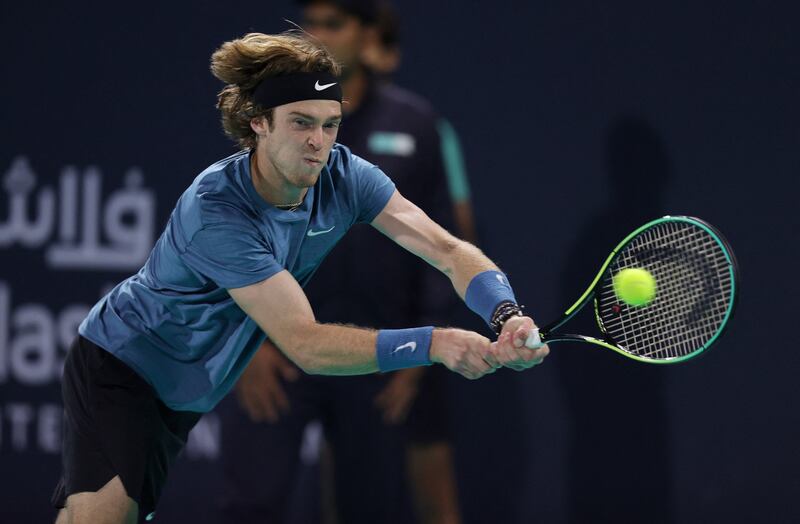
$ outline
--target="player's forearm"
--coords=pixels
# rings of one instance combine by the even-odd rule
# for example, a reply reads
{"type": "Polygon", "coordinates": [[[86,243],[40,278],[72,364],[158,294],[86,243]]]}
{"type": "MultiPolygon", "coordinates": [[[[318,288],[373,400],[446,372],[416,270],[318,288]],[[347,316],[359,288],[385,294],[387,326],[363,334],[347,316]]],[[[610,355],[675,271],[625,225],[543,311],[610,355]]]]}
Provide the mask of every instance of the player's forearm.
{"type": "Polygon", "coordinates": [[[464,299],[468,285],[476,275],[484,271],[497,270],[497,266],[477,247],[467,242],[453,238],[445,250],[445,254],[441,259],[443,264],[439,268],[451,281],[459,296],[464,299]]]}
{"type": "Polygon", "coordinates": [[[521,310],[516,304],[516,298],[506,275],[501,272],[495,264],[476,247],[466,242],[460,240],[453,243],[447,254],[438,259],[444,261],[442,271],[449,276],[456,291],[470,309],[479,315],[496,331],[508,316],[521,314],[521,310]]]}
{"type": "Polygon", "coordinates": [[[335,375],[355,375],[373,373],[379,370],[375,352],[377,331],[343,325],[314,323],[301,330],[281,344],[281,348],[301,369],[310,374],[335,375]]]}
{"type": "Polygon", "coordinates": [[[418,256],[449,277],[459,296],[463,299],[469,283],[476,274],[489,270],[496,269],[496,265],[490,260],[475,246],[457,238],[433,221],[419,208],[396,192],[383,210],[373,221],[372,225],[404,248],[418,256]]]}

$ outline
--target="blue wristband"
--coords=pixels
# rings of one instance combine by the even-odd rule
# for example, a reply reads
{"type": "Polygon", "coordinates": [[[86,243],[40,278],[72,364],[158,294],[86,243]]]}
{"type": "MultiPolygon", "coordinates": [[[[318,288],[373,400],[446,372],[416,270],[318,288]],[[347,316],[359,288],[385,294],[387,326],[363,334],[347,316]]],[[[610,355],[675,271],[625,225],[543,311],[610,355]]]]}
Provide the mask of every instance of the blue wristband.
{"type": "Polygon", "coordinates": [[[379,330],[377,338],[376,353],[379,370],[383,372],[413,367],[432,365],[429,356],[433,327],[428,326],[415,328],[387,330],[379,330]]]}
{"type": "Polygon", "coordinates": [[[506,301],[510,301],[516,303],[516,298],[505,274],[499,271],[489,270],[477,274],[470,282],[467,288],[465,296],[465,302],[468,307],[483,318],[485,322],[491,326],[492,316],[498,305],[506,301]]]}

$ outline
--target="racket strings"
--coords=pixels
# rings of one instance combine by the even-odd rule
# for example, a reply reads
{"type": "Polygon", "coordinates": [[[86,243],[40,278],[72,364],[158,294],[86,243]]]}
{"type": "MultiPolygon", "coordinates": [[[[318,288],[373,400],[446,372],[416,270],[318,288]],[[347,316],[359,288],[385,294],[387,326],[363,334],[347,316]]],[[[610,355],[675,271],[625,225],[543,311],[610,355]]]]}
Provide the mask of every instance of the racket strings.
{"type": "Polygon", "coordinates": [[[725,321],[731,302],[733,287],[729,260],[720,242],[704,229],[689,222],[662,222],[640,233],[621,250],[603,278],[598,295],[597,310],[601,328],[622,348],[632,354],[653,359],[666,359],[684,356],[702,348],[717,336],[725,321]],[[656,298],[650,304],[640,307],[630,307],[619,301],[613,289],[612,278],[617,272],[628,267],[639,267],[651,272],[657,284],[656,298]]]}
{"type": "MultiPolygon", "coordinates": [[[[716,287],[713,275],[702,275],[704,262],[702,257],[690,256],[685,257],[683,266],[668,265],[662,268],[661,274],[668,277],[665,281],[671,286],[665,290],[668,296],[674,296],[682,290],[684,294],[682,301],[678,303],[679,309],[672,312],[684,316],[685,320],[683,328],[679,323],[670,323],[660,329],[646,332],[640,339],[641,345],[647,345],[655,349],[643,354],[655,356],[659,350],[657,342],[663,340],[668,343],[672,337],[682,332],[683,340],[675,348],[676,356],[684,355],[696,349],[697,339],[713,336],[713,332],[709,329],[713,323],[698,322],[704,312],[714,313],[714,309],[710,307],[715,295],[708,292],[716,287]]],[[[688,239],[684,255],[694,255],[693,251],[702,251],[704,246],[699,244],[696,237],[688,239]]],[[[669,250],[656,248],[650,258],[659,257],[669,264],[671,260],[664,254],[669,254],[669,250]]],[[[655,312],[650,315],[652,320],[658,320],[663,324],[665,319],[663,313],[655,312]]],[[[634,312],[634,320],[641,322],[644,316],[643,311],[637,308],[634,312]]]]}
{"type": "MultiPolygon", "coordinates": [[[[634,309],[631,318],[632,322],[626,322],[623,316],[623,322],[630,332],[633,342],[629,345],[653,348],[647,354],[654,356],[665,349],[657,343],[661,341],[674,347],[673,353],[677,356],[684,354],[693,350],[692,344],[696,342],[694,338],[710,335],[702,329],[705,325],[696,323],[698,312],[708,310],[701,302],[708,285],[703,286],[697,277],[697,268],[689,267],[683,267],[684,271],[676,273],[681,267],[670,264],[668,258],[662,252],[660,255],[668,264],[662,264],[660,275],[670,277],[666,281],[673,289],[665,288],[662,283],[661,295],[668,295],[673,296],[676,288],[685,290],[684,300],[678,303],[679,308],[672,311],[673,315],[677,314],[684,317],[686,326],[691,328],[683,330],[684,339],[677,344],[673,337],[679,332],[679,326],[675,323],[670,324],[665,322],[664,308],[650,313],[651,321],[657,321],[650,331],[637,332],[634,328],[643,321],[644,313],[642,309],[634,309]]],[[[687,247],[692,248],[697,248],[692,241],[687,247]]]]}
{"type": "MultiPolygon", "coordinates": [[[[660,357],[680,356],[697,349],[698,338],[706,338],[714,334],[708,330],[708,324],[696,323],[702,313],[709,310],[707,302],[703,297],[708,297],[709,288],[713,289],[713,279],[708,286],[708,279],[703,280],[697,266],[697,257],[686,260],[684,266],[676,266],[662,248],[658,256],[665,262],[657,272],[661,278],[661,283],[666,282],[669,287],[661,286],[661,296],[673,296],[682,290],[684,294],[682,301],[672,304],[672,317],[677,315],[684,318],[683,327],[664,313],[670,311],[663,306],[650,312],[649,320],[642,309],[634,309],[631,316],[631,322],[624,322],[629,331],[632,342],[628,345],[635,348],[650,348],[649,351],[639,353],[643,356],[660,357]],[[636,326],[650,320],[650,330],[637,331],[636,326]],[[679,334],[683,336],[681,340],[675,340],[679,334]]],[[[696,240],[687,242],[687,249],[697,249],[696,240]]]]}

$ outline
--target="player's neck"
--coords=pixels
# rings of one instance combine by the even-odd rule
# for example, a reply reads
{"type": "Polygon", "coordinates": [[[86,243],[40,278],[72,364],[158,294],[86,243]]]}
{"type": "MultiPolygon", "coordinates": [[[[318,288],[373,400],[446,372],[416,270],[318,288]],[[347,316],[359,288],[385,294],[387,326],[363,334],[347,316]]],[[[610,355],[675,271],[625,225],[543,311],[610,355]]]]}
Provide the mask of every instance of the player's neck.
{"type": "Polygon", "coordinates": [[[285,177],[280,174],[275,166],[270,162],[265,154],[261,153],[260,155],[257,149],[252,155],[250,163],[251,179],[258,194],[267,202],[275,206],[283,206],[301,203],[309,188],[301,188],[290,184],[285,177]]]}

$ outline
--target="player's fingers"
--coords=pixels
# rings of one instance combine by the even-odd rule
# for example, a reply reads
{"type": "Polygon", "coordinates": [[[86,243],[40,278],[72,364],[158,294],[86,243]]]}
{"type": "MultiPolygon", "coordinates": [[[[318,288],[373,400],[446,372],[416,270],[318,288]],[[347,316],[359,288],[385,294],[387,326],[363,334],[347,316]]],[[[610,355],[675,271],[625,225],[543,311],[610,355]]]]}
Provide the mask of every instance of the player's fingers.
{"type": "Polygon", "coordinates": [[[511,342],[511,334],[505,333],[498,338],[497,345],[497,350],[498,360],[504,367],[510,367],[515,364],[515,363],[518,358],[511,342]]]}
{"type": "Polygon", "coordinates": [[[475,375],[475,378],[479,378],[484,375],[490,372],[494,372],[494,368],[489,365],[482,357],[480,354],[470,353],[467,357],[469,366],[472,370],[475,375]]]}
{"type": "Polygon", "coordinates": [[[540,364],[549,353],[549,347],[546,345],[544,345],[539,347],[534,350],[529,350],[525,352],[524,356],[524,360],[529,367],[540,364]]]}
{"type": "Polygon", "coordinates": [[[491,343],[489,347],[484,354],[483,358],[487,363],[491,367],[496,369],[502,365],[499,361],[498,357],[497,348],[497,342],[491,343]]]}
{"type": "Polygon", "coordinates": [[[514,332],[513,337],[513,346],[516,348],[522,348],[524,345],[529,335],[530,329],[526,326],[524,326],[519,328],[514,332]]]}
{"type": "Polygon", "coordinates": [[[508,366],[517,371],[522,371],[538,365],[542,363],[546,354],[540,351],[539,351],[540,348],[536,350],[526,350],[521,359],[508,366]]]}
{"type": "Polygon", "coordinates": [[[503,353],[502,361],[504,366],[516,371],[522,371],[527,369],[524,352],[530,351],[523,348],[515,348],[511,341],[512,335],[508,334],[509,339],[507,343],[501,345],[503,353]]]}
{"type": "Polygon", "coordinates": [[[523,364],[519,362],[515,361],[508,364],[506,367],[515,371],[523,371],[527,369],[527,367],[523,364]]]}
{"type": "Polygon", "coordinates": [[[526,326],[521,328],[514,332],[513,337],[513,348],[508,351],[513,356],[513,361],[509,363],[509,367],[518,371],[530,368],[540,363],[546,355],[546,352],[542,352],[539,348],[532,350],[524,345],[530,333],[530,329],[526,326]]]}
{"type": "Polygon", "coordinates": [[[478,355],[481,364],[486,364],[485,372],[483,370],[483,375],[494,373],[498,368],[502,367],[498,360],[496,352],[496,343],[490,343],[487,339],[487,344],[480,348],[478,355]]]}
{"type": "Polygon", "coordinates": [[[464,377],[471,380],[475,380],[481,376],[467,360],[464,360],[457,365],[454,370],[460,374],[464,377]]]}

